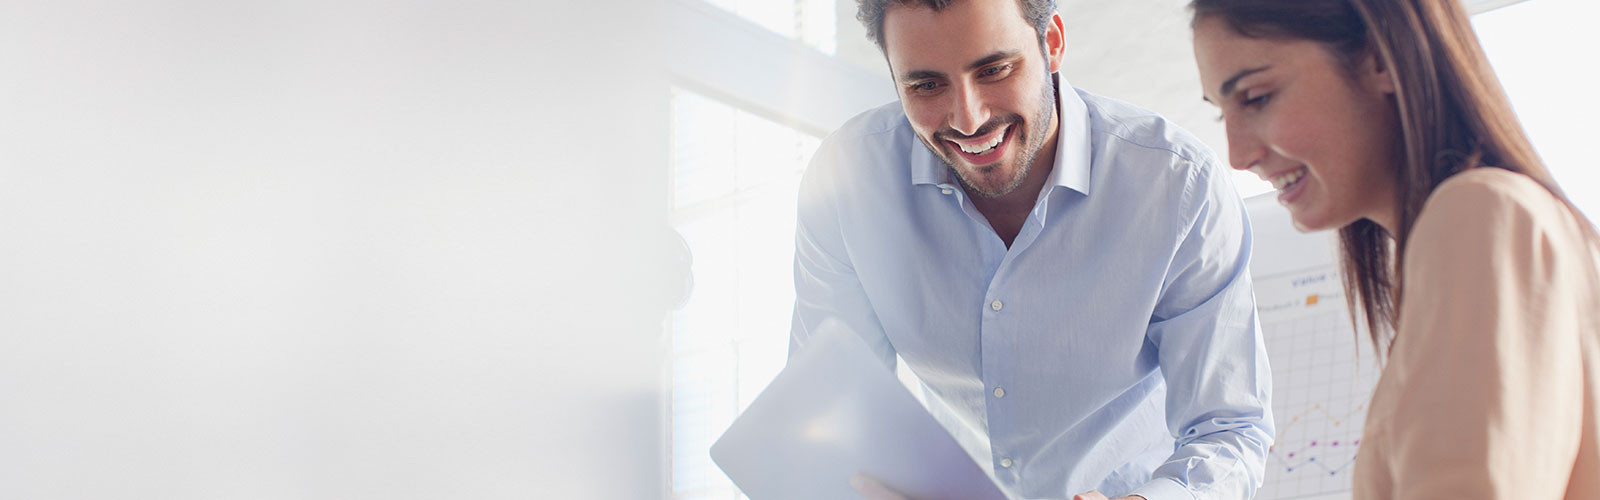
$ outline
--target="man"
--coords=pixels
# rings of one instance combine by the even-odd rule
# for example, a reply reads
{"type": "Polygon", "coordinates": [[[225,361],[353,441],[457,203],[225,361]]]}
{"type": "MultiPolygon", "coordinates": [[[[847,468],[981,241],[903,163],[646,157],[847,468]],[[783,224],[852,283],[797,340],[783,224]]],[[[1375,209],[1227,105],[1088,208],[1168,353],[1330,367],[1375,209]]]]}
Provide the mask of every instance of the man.
{"type": "Polygon", "coordinates": [[[1250,245],[1249,224],[1228,176],[1195,138],[1148,111],[1074,90],[1057,76],[1063,53],[1062,21],[1050,0],[861,0],[859,17],[886,55],[900,101],[859,115],[823,142],[802,184],[795,268],[797,296],[790,350],[796,353],[824,320],[838,320],[861,334],[885,364],[893,367],[897,354],[920,379],[936,416],[1014,498],[1100,498],[1133,494],[1150,500],[1249,499],[1261,481],[1274,430],[1269,408],[1270,375],[1247,274],[1250,245]]]}

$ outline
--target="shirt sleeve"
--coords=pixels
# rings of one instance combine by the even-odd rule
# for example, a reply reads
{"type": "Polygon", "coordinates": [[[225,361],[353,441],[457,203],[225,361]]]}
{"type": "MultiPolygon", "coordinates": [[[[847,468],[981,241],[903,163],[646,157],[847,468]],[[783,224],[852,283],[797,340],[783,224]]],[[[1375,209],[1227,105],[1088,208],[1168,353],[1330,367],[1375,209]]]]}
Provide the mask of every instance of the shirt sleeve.
{"type": "Polygon", "coordinates": [[[1217,167],[1209,164],[1193,170],[1194,201],[1189,204],[1187,226],[1175,229],[1183,235],[1175,253],[1147,335],[1156,348],[1167,387],[1167,424],[1177,443],[1172,456],[1154,470],[1151,481],[1131,492],[1151,500],[1220,499],[1249,499],[1262,482],[1267,454],[1275,435],[1270,407],[1271,373],[1256,313],[1248,266],[1253,238],[1243,204],[1226,176],[1216,176],[1217,167]]]}
{"type": "Polygon", "coordinates": [[[795,243],[794,278],[796,298],[792,321],[789,352],[791,357],[800,351],[811,336],[825,329],[845,328],[858,334],[885,366],[892,370],[895,366],[896,352],[888,340],[866,292],[849,259],[836,202],[841,186],[834,174],[844,170],[837,162],[842,160],[838,145],[829,140],[823,144],[815,155],[802,181],[798,204],[795,243]]]}
{"type": "Polygon", "coordinates": [[[1586,248],[1560,229],[1563,216],[1552,201],[1536,186],[1498,186],[1485,182],[1443,183],[1418,218],[1406,251],[1400,322],[1384,378],[1394,377],[1394,414],[1383,423],[1391,440],[1384,449],[1394,498],[1557,498],[1563,496],[1582,432],[1583,379],[1579,327],[1581,293],[1576,289],[1591,270],[1577,265],[1586,248]]]}

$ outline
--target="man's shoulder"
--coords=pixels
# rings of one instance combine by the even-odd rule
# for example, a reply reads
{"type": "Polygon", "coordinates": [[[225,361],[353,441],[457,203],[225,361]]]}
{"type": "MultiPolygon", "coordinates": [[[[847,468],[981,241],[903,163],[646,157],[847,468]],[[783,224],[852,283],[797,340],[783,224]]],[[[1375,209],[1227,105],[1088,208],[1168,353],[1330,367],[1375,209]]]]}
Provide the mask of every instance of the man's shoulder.
{"type": "Polygon", "coordinates": [[[1097,173],[1094,188],[1110,194],[1112,200],[1140,200],[1140,210],[1155,214],[1175,215],[1184,221],[1193,216],[1206,198],[1225,197],[1238,198],[1229,174],[1220,166],[1210,148],[1192,134],[1175,123],[1150,110],[1118,100],[1099,96],[1079,90],[1089,116],[1093,163],[1097,173]]]}
{"type": "Polygon", "coordinates": [[[805,172],[801,187],[802,201],[814,197],[825,197],[837,201],[844,199],[867,198],[886,195],[901,186],[911,186],[909,170],[916,141],[901,107],[897,101],[867,110],[850,119],[823,139],[805,172]]]}
{"type": "Polygon", "coordinates": [[[848,120],[826,138],[824,142],[859,144],[863,142],[881,142],[881,137],[903,128],[909,130],[909,123],[902,107],[898,101],[892,101],[867,110],[848,120]]]}
{"type": "Polygon", "coordinates": [[[862,186],[880,181],[905,178],[910,159],[910,145],[916,142],[901,105],[896,101],[865,111],[850,119],[823,139],[807,172],[808,177],[833,178],[836,182],[862,186]]]}
{"type": "Polygon", "coordinates": [[[1213,151],[1190,132],[1170,120],[1155,112],[1127,102],[1095,94],[1079,89],[1075,89],[1084,102],[1089,115],[1094,145],[1099,149],[1126,150],[1130,148],[1171,156],[1174,162],[1197,166],[1212,163],[1213,151]]]}

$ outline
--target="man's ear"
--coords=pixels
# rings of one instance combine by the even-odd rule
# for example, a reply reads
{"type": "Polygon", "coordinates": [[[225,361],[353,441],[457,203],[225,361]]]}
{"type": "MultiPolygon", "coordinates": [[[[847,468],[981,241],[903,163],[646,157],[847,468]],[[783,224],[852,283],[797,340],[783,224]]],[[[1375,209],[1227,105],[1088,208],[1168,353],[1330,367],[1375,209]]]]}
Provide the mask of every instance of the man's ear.
{"type": "Polygon", "coordinates": [[[1060,13],[1052,13],[1044,38],[1045,52],[1050,73],[1060,72],[1064,54],[1064,26],[1060,13]]]}

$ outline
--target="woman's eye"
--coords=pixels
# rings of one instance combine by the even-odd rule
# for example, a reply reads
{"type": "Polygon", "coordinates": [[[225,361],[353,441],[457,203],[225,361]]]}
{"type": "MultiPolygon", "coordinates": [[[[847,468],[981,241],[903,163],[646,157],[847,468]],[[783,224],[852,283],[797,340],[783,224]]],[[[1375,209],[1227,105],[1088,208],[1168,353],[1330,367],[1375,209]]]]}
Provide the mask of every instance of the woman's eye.
{"type": "Polygon", "coordinates": [[[1272,95],[1271,93],[1264,93],[1259,95],[1247,97],[1243,102],[1243,105],[1247,107],[1259,107],[1267,103],[1272,95]]]}

